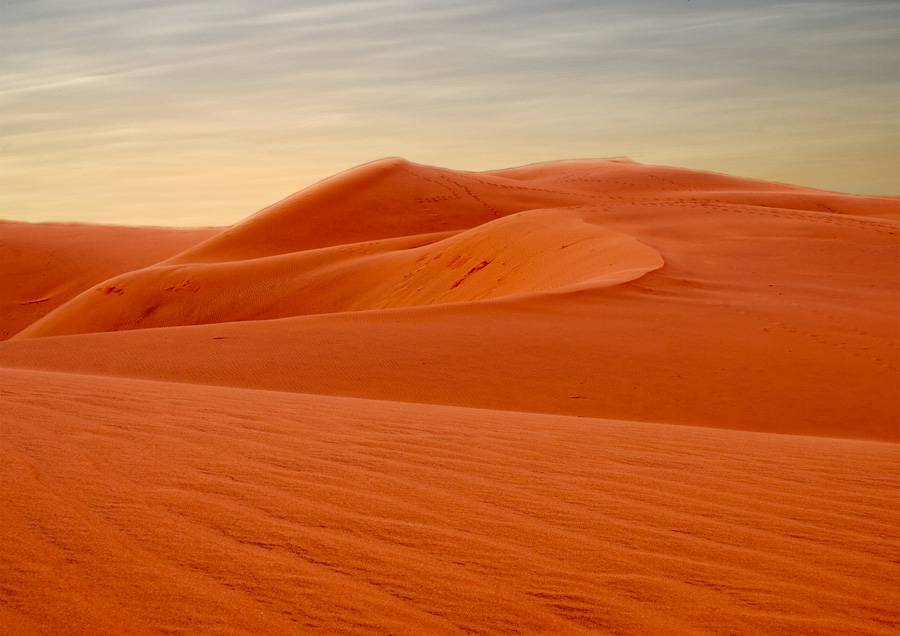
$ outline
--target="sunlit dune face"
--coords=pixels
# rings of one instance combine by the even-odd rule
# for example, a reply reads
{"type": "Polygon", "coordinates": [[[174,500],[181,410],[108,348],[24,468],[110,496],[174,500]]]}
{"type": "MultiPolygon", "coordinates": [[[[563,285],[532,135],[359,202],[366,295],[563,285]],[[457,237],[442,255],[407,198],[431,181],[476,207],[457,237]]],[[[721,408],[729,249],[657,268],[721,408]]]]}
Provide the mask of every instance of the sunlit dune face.
{"type": "Polygon", "coordinates": [[[628,2],[620,0],[553,3],[506,0],[461,3],[403,0],[344,2],[169,2],[146,0],[118,4],[41,0],[0,5],[0,217],[27,220],[78,220],[121,224],[222,225],[339,170],[381,156],[401,155],[422,163],[481,170],[554,158],[628,155],[647,162],[688,166],[856,193],[896,194],[899,138],[894,109],[896,103],[899,5],[893,2],[628,2]]]}

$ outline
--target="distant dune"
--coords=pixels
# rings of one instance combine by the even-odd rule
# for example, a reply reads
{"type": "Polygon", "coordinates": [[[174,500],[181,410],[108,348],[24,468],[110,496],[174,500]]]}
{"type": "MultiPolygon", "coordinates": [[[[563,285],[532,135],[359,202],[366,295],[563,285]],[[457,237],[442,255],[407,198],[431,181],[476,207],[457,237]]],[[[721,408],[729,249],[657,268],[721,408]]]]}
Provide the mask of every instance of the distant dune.
{"type": "Polygon", "coordinates": [[[458,171],[387,159],[360,166],[305,189],[227,229],[181,230],[0,222],[0,366],[3,523],[0,529],[0,627],[4,633],[302,633],[306,632],[479,633],[895,633],[899,626],[900,484],[900,198],[854,196],[617,159],[555,162],[487,172],[458,171]]]}
{"type": "Polygon", "coordinates": [[[0,220],[0,262],[4,283],[0,288],[0,340],[8,338],[81,292],[113,276],[150,265],[176,254],[216,233],[213,229],[182,230],[163,228],[130,228],[77,224],[8,222],[0,220]]]}

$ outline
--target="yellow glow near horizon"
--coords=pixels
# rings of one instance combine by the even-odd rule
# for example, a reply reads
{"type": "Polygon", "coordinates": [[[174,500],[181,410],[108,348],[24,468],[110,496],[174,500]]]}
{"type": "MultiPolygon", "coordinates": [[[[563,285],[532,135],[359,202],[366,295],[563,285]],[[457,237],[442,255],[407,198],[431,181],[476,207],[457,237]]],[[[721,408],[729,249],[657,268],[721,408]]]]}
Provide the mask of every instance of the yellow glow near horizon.
{"type": "Polygon", "coordinates": [[[387,155],[460,169],[487,169],[554,159],[625,155],[642,162],[677,165],[856,193],[893,194],[900,192],[900,136],[897,119],[900,4],[880,1],[838,2],[570,1],[557,3],[505,0],[466,3],[425,0],[175,2],[148,0],[85,3],[42,0],[5,3],[0,9],[0,218],[170,225],[220,225],[234,222],[279,198],[348,167],[387,155]]]}

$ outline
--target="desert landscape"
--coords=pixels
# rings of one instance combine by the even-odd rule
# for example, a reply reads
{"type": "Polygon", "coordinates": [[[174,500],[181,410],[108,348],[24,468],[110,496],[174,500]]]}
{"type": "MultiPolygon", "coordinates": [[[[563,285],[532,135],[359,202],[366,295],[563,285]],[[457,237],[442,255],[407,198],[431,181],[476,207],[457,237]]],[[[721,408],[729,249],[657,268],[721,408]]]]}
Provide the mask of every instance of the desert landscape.
{"type": "Polygon", "coordinates": [[[488,171],[450,170],[390,157],[353,168],[301,190],[231,226],[194,229],[5,221],[0,224],[0,497],[0,625],[4,634],[566,633],[659,634],[897,634],[900,617],[900,197],[852,195],[615,158],[548,162],[488,171]]]}

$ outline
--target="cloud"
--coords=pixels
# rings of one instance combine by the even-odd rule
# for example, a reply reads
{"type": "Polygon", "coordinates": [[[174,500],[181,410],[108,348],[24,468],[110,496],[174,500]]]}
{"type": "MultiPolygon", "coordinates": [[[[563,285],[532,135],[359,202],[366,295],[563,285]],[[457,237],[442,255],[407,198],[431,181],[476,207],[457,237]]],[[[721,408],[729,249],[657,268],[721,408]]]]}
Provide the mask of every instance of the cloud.
{"type": "Polygon", "coordinates": [[[31,219],[74,218],[111,222],[226,223],[332,172],[383,155],[405,155],[414,160],[475,169],[571,156],[631,155],[640,160],[681,164],[852,191],[889,192],[895,188],[900,136],[893,113],[900,90],[898,74],[900,7],[896,2],[644,0],[567,0],[551,3],[540,0],[361,0],[340,2],[272,0],[96,0],[6,0],[0,10],[0,216],[31,219]]]}

